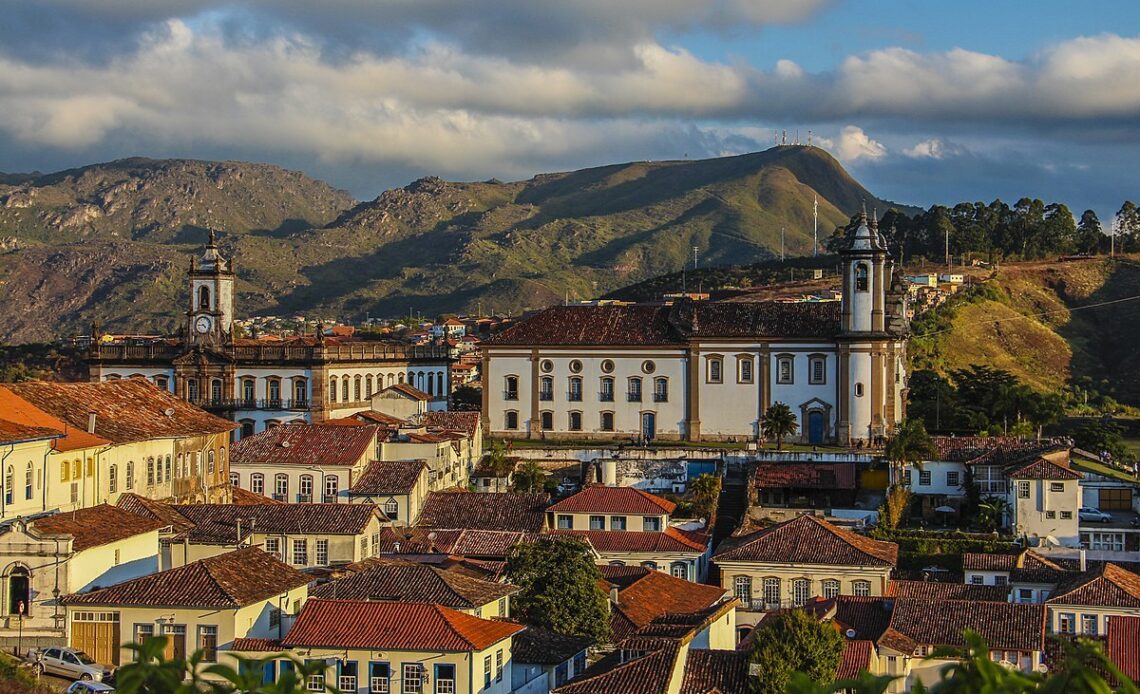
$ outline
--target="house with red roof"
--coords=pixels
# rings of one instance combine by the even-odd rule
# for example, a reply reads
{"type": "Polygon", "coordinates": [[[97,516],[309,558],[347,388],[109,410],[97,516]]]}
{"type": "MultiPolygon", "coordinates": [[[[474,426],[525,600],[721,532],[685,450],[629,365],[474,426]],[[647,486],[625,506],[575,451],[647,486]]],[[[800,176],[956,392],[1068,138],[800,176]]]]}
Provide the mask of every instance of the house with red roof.
{"type": "Polygon", "coordinates": [[[706,525],[700,522],[674,524],[670,518],[677,505],[663,498],[632,487],[612,487],[592,485],[546,508],[547,524],[552,534],[576,536],[590,544],[597,555],[599,564],[622,566],[640,566],[669,573],[675,577],[688,580],[703,581],[707,573],[709,555],[711,550],[711,536],[706,525]]]}
{"type": "MultiPolygon", "coordinates": [[[[484,619],[436,603],[312,598],[307,601],[289,632],[277,640],[237,640],[233,649],[257,658],[279,652],[308,661],[325,661],[325,674],[307,682],[308,689],[324,691],[326,687],[353,692],[435,692],[461,694],[509,694],[512,690],[512,639],[527,627],[509,621],[484,619]]],[[[275,679],[292,666],[287,660],[277,660],[264,670],[266,681],[275,679]]]]}

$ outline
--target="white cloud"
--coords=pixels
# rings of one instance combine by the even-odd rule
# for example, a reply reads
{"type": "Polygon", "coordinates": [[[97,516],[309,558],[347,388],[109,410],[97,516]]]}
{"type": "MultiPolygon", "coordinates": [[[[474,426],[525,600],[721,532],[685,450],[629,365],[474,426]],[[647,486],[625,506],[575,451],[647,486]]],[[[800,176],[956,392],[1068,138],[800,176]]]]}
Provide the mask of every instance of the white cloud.
{"type": "Polygon", "coordinates": [[[931,138],[919,142],[909,148],[901,150],[905,156],[918,159],[924,158],[928,159],[939,160],[954,156],[959,156],[966,153],[965,149],[958,145],[939,138],[931,138]]]}
{"type": "Polygon", "coordinates": [[[887,155],[887,148],[867,135],[861,128],[853,125],[849,125],[842,128],[836,140],[822,139],[823,146],[831,150],[834,155],[843,162],[850,163],[862,159],[877,160],[887,155]]]}

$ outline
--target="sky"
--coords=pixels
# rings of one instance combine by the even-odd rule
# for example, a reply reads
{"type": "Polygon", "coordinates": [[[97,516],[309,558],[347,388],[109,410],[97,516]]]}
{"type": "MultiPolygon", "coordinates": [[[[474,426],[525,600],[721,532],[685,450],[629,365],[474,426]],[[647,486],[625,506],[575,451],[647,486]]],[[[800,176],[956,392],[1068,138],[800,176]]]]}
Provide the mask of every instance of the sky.
{"type": "Polygon", "coordinates": [[[782,131],[826,148],[877,196],[919,206],[1031,196],[1111,217],[1125,199],[1140,199],[1140,1],[986,0],[359,0],[36,0],[0,0],[0,172],[50,171],[129,156],[252,160],[299,169],[365,199],[428,174],[455,180],[520,179],[539,173],[628,161],[713,157],[766,149],[782,131]]]}

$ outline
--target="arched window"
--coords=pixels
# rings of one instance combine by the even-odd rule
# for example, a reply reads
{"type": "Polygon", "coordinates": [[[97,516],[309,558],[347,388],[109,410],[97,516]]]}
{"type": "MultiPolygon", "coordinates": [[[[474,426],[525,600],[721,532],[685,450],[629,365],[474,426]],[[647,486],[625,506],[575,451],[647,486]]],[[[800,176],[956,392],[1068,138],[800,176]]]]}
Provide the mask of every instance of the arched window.
{"type": "Polygon", "coordinates": [[[433,373],[428,373],[426,380],[426,392],[430,397],[435,395],[434,389],[435,381],[433,373]]]}
{"type": "Polygon", "coordinates": [[[170,454],[165,455],[165,465],[166,477],[169,481],[173,479],[172,474],[172,458],[170,454]]]}
{"type": "Polygon", "coordinates": [[[641,567],[654,571],[658,569],[657,564],[652,561],[646,561],[641,563],[641,567]]]}
{"type": "Polygon", "coordinates": [[[71,472],[71,477],[76,480],[80,479],[82,471],[81,466],[81,460],[77,459],[72,461],[71,472]]]}
{"type": "Polygon", "coordinates": [[[241,438],[244,439],[250,436],[253,436],[255,432],[255,421],[246,419],[240,421],[241,427],[241,438]]]}
{"type": "Polygon", "coordinates": [[[600,381],[599,400],[603,402],[612,402],[614,399],[614,379],[611,377],[602,377],[600,381]]]}
{"type": "Polygon", "coordinates": [[[193,452],[193,463],[194,467],[193,474],[200,477],[202,473],[201,454],[200,450],[193,452]]]}
{"type": "Polygon", "coordinates": [[[335,376],[329,378],[329,402],[333,403],[337,402],[337,379],[335,376]]]}
{"type": "Polygon", "coordinates": [[[518,377],[513,375],[505,376],[505,383],[504,400],[518,400],[518,377]]]}
{"type": "Polygon", "coordinates": [[[201,286],[199,289],[199,309],[203,311],[209,311],[211,307],[210,289],[206,286],[201,286]]]}
{"type": "Polygon", "coordinates": [[[387,385],[390,386],[395,385],[396,381],[396,377],[395,374],[389,373],[387,379],[387,385]]]}
{"type": "Polygon", "coordinates": [[[187,397],[191,402],[195,402],[199,400],[199,384],[197,379],[192,378],[187,380],[187,397]]]}
{"type": "Polygon", "coordinates": [[[118,486],[118,474],[117,465],[112,464],[108,470],[108,484],[109,492],[113,494],[117,492],[118,486]]]}
{"type": "Polygon", "coordinates": [[[772,609],[779,608],[781,600],[781,579],[777,577],[766,577],[763,581],[763,596],[765,607],[772,609]]]}
{"type": "Polygon", "coordinates": [[[811,580],[804,578],[792,580],[793,605],[796,607],[801,607],[805,605],[811,597],[811,580]]]}
{"type": "Polygon", "coordinates": [[[627,397],[629,402],[641,402],[642,398],[642,379],[639,377],[632,377],[628,379],[628,390],[627,397]]]}
{"type": "Polygon", "coordinates": [[[279,377],[269,377],[267,380],[267,389],[269,404],[272,407],[280,407],[281,403],[281,382],[279,377]]]}
{"type": "Polygon", "coordinates": [[[840,591],[840,581],[833,579],[826,579],[822,581],[822,597],[826,599],[831,599],[837,597],[840,591]]]}
{"type": "Polygon", "coordinates": [[[362,377],[359,375],[355,375],[353,382],[353,399],[356,403],[362,400],[362,377]]]}
{"type": "Polygon", "coordinates": [[[659,377],[654,379],[654,402],[668,402],[668,379],[664,377],[659,377]]]}
{"type": "Polygon", "coordinates": [[[179,453],[177,460],[177,471],[179,478],[188,476],[188,472],[186,468],[185,457],[184,453],[179,453]]]}
{"type": "Polygon", "coordinates": [[[405,376],[402,372],[398,374],[398,383],[402,385],[405,381],[405,376]]]}
{"type": "Polygon", "coordinates": [[[308,398],[307,385],[307,380],[303,378],[295,378],[293,382],[293,394],[294,406],[301,405],[307,402],[308,398]]]}
{"type": "Polygon", "coordinates": [[[255,380],[251,378],[246,378],[242,380],[242,399],[248,406],[252,406],[255,401],[255,380]]]}
{"type": "Polygon", "coordinates": [[[626,565],[624,561],[618,560],[611,560],[609,563],[610,566],[624,566],[626,565]]]}
{"type": "Polygon", "coordinates": [[[215,450],[210,450],[207,454],[207,471],[210,475],[214,474],[215,470],[215,450]]]}
{"type": "Polygon", "coordinates": [[[14,489],[15,485],[14,466],[10,465],[6,469],[4,496],[6,504],[12,504],[14,501],[14,489]]]}
{"type": "Polygon", "coordinates": [[[539,399],[543,401],[549,401],[553,400],[553,378],[549,376],[543,376],[540,380],[540,386],[539,399]]]}
{"type": "Polygon", "coordinates": [[[128,461],[126,465],[125,476],[125,489],[130,490],[134,488],[134,465],[133,461],[128,461]]]}
{"type": "Polygon", "coordinates": [[[346,375],[341,378],[341,400],[346,403],[349,402],[350,394],[350,378],[346,375]]]}
{"type": "Polygon", "coordinates": [[[159,457],[156,462],[155,467],[155,478],[156,483],[161,484],[163,481],[163,470],[162,459],[163,458],[159,457]]]}
{"type": "Polygon", "coordinates": [[[750,609],[752,598],[752,578],[749,576],[736,576],[734,579],[734,596],[738,598],[744,603],[745,609],[750,609]]]}
{"type": "Polygon", "coordinates": [[[24,567],[20,566],[12,569],[9,573],[7,579],[7,591],[8,597],[7,614],[12,615],[18,614],[28,616],[31,603],[31,591],[30,572],[24,567]]]}
{"type": "Polygon", "coordinates": [[[505,429],[510,430],[518,430],[518,412],[514,410],[505,411],[505,429]]]}
{"type": "Polygon", "coordinates": [[[305,474],[300,476],[299,481],[299,502],[312,502],[313,486],[314,481],[312,475],[305,474]]]}
{"type": "Polygon", "coordinates": [[[865,292],[869,290],[868,271],[868,266],[864,263],[858,263],[855,267],[855,291],[860,292],[865,292]]]}
{"type": "Polygon", "coordinates": [[[60,466],[60,478],[61,482],[65,482],[69,480],[69,463],[66,461],[61,461],[60,466]]]}
{"type": "Polygon", "coordinates": [[[365,399],[371,399],[373,392],[373,376],[369,374],[365,376],[365,399]]]}
{"type": "Polygon", "coordinates": [[[447,395],[446,380],[445,381],[446,375],[442,372],[437,372],[437,393],[440,397],[447,395]]]}
{"type": "Polygon", "coordinates": [[[779,384],[790,384],[794,383],[794,355],[779,355],[776,359],[777,368],[776,381],[779,384]]]}
{"type": "Polygon", "coordinates": [[[25,475],[25,500],[29,500],[32,499],[33,493],[33,484],[34,476],[33,463],[29,461],[26,466],[25,475]]]}
{"type": "Polygon", "coordinates": [[[854,393],[856,397],[862,397],[864,393],[864,387],[862,382],[858,382],[854,384],[854,393]]]}
{"type": "Polygon", "coordinates": [[[602,431],[614,431],[614,413],[609,411],[600,413],[600,427],[602,431]]]}
{"type": "Polygon", "coordinates": [[[250,479],[250,491],[251,491],[257,494],[264,494],[264,475],[261,473],[252,473],[250,479]]]}
{"type": "Polygon", "coordinates": [[[218,460],[220,469],[224,469],[226,465],[226,451],[225,447],[220,447],[218,450],[218,460]]]}
{"type": "Polygon", "coordinates": [[[324,480],[324,501],[329,502],[335,502],[339,491],[339,479],[337,475],[333,474],[334,475],[325,475],[324,480]]]}
{"type": "Polygon", "coordinates": [[[671,566],[671,576],[685,580],[689,580],[689,567],[687,562],[682,562],[673,562],[671,566]]]}
{"type": "Polygon", "coordinates": [[[549,411],[543,411],[540,416],[542,429],[548,431],[553,430],[553,412],[549,411]]]}
{"type": "Polygon", "coordinates": [[[714,356],[707,359],[707,382],[713,384],[718,384],[723,382],[723,358],[719,356],[714,356]]]}
{"type": "Polygon", "coordinates": [[[384,514],[390,519],[396,519],[398,514],[399,509],[398,502],[394,499],[389,499],[384,503],[383,510],[384,514]]]}
{"type": "Polygon", "coordinates": [[[582,378],[577,376],[569,378],[568,385],[569,383],[568,398],[569,401],[582,401],[582,378]]]}
{"type": "Polygon", "coordinates": [[[146,462],[146,482],[148,486],[153,486],[155,483],[155,472],[154,457],[149,457],[146,462]]]}
{"type": "Polygon", "coordinates": [[[210,383],[210,394],[211,402],[216,404],[221,402],[222,398],[222,381],[219,379],[212,379],[210,383]]]}

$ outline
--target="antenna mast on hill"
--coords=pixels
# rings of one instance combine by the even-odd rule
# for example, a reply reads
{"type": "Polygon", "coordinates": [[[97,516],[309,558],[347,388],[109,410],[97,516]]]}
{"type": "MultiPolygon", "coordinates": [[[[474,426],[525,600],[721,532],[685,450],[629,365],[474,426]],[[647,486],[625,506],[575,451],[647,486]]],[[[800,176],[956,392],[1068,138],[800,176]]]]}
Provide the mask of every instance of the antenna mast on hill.
{"type": "Polygon", "coordinates": [[[785,229],[782,225],[781,230],[781,235],[780,258],[782,262],[785,260],[785,229]]]}
{"type": "MultiPolygon", "coordinates": [[[[818,256],[818,196],[813,194],[813,257],[818,256]]],[[[810,130],[809,132],[809,147],[810,145],[810,130]]]]}

